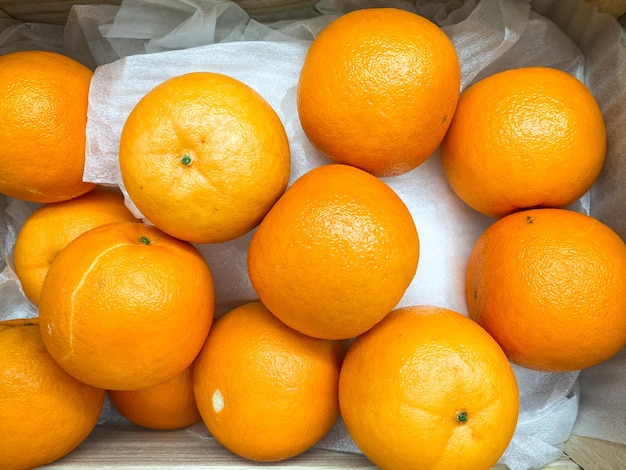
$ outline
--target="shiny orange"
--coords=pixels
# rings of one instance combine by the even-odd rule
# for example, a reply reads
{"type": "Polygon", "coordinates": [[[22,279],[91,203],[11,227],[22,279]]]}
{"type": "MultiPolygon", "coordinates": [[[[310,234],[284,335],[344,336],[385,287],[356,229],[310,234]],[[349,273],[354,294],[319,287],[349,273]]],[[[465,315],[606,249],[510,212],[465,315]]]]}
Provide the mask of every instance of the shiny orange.
{"type": "Polygon", "coordinates": [[[254,228],[285,189],[290,175],[290,150],[287,136],[279,116],[264,98],[244,83],[227,75],[209,72],[197,72],[181,75],[167,80],[148,92],[133,109],[124,124],[120,139],[119,161],[122,180],[132,201],[148,220],[168,234],[187,241],[202,243],[224,242],[241,236],[254,228]]]}
{"type": "Polygon", "coordinates": [[[291,329],[274,317],[259,301],[239,306],[219,318],[210,332],[205,345],[194,365],[194,387],[197,403],[204,422],[213,437],[233,453],[253,461],[279,461],[298,455],[316,444],[332,427],[339,415],[337,389],[343,350],[340,342],[312,338],[291,329]]]}
{"type": "Polygon", "coordinates": [[[426,306],[412,306],[395,310],[379,323],[352,343],[344,359],[339,384],[340,409],[346,428],[359,448],[375,465],[384,470],[422,469],[427,470],[489,470],[499,460],[512,438],[518,420],[519,396],[516,378],[506,356],[492,337],[476,323],[461,314],[443,308],[426,306]]]}
{"type": "Polygon", "coordinates": [[[144,389],[128,391],[120,390],[111,390],[107,392],[111,402],[121,415],[136,425],[150,429],[165,430],[171,430],[185,428],[201,421],[201,417],[197,407],[193,387],[193,363],[183,371],[183,372],[164,382],[144,389]]]}
{"type": "Polygon", "coordinates": [[[304,131],[314,146],[336,162],[353,165],[379,176],[392,176],[408,172],[424,162],[438,147],[451,122],[460,93],[460,67],[455,48],[446,34],[436,25],[427,19],[414,13],[394,8],[364,8],[342,15],[319,33],[313,41],[304,60],[298,84],[297,97],[298,114],[304,131]]]}
{"type": "Polygon", "coordinates": [[[51,463],[70,453],[84,441],[96,425],[105,399],[105,391],[82,383],[69,375],[50,356],[42,341],[37,318],[0,321],[0,437],[0,469],[27,470],[51,463]]]}
{"type": "Polygon", "coordinates": [[[149,387],[170,379],[180,373],[191,364],[203,345],[213,320],[214,294],[212,274],[203,257],[193,245],[167,235],[155,227],[138,222],[118,222],[94,228],[77,237],[61,251],[51,265],[42,287],[39,310],[43,340],[54,359],[69,373],[83,382],[108,390],[135,390],[149,387]]]}
{"type": "Polygon", "coordinates": [[[85,153],[88,96],[92,71],[72,58],[53,52],[29,50],[0,55],[0,143],[0,193],[27,201],[45,203],[67,200],[83,194],[94,188],[95,184],[83,182],[85,153]]]}
{"type": "Polygon", "coordinates": [[[332,164],[314,168],[295,181],[269,212],[252,237],[248,252],[248,269],[251,282],[260,299],[274,315],[293,328],[307,335],[329,339],[344,339],[353,337],[369,329],[393,309],[401,299],[416,273],[419,257],[419,238],[411,213],[397,194],[381,180],[358,168],[341,164],[332,164]]]}
{"type": "Polygon", "coordinates": [[[577,212],[563,209],[536,209],[515,213],[498,220],[478,238],[468,260],[466,285],[468,306],[471,317],[493,335],[513,362],[528,368],[546,371],[573,371],[589,367],[613,356],[626,345],[626,245],[616,233],[597,219],[577,212]]]}
{"type": "Polygon", "coordinates": [[[579,80],[566,72],[546,67],[523,67],[494,74],[467,88],[461,95],[455,115],[441,147],[441,159],[446,176],[454,192],[467,204],[479,212],[497,218],[521,209],[540,207],[563,208],[575,202],[590,188],[597,178],[604,162],[606,147],[606,131],[602,113],[591,91],[579,80]]]}
{"type": "Polygon", "coordinates": [[[138,221],[125,205],[123,196],[118,193],[97,189],[73,199],[56,203],[47,203],[34,210],[24,223],[17,235],[14,248],[14,258],[15,270],[25,294],[34,304],[38,304],[42,284],[50,265],[58,253],[72,240],[89,229],[108,223],[124,221],[138,221]]]}

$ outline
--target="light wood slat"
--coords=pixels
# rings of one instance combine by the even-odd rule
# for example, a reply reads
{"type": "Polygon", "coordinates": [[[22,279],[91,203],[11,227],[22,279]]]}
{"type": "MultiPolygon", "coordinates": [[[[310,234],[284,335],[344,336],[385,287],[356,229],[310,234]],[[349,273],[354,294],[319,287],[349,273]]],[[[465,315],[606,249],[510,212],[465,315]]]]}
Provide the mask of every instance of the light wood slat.
{"type": "Polygon", "coordinates": [[[565,444],[565,452],[569,457],[577,462],[580,466],[586,470],[626,470],[626,446],[612,442],[573,435],[565,444]]]}
{"type": "MultiPolygon", "coordinates": [[[[165,432],[146,430],[130,425],[103,425],[96,428],[83,444],[65,457],[43,468],[52,468],[68,470],[96,468],[134,469],[136,470],[161,468],[184,467],[190,469],[250,469],[262,466],[266,468],[303,470],[304,469],[356,469],[369,470],[377,468],[361,454],[334,452],[318,449],[312,449],[294,458],[282,462],[258,464],[237,457],[212,439],[201,438],[185,430],[169,431],[165,432]]],[[[582,470],[569,457],[564,457],[544,467],[544,470],[582,470]]],[[[506,467],[498,465],[493,470],[505,470],[506,467]]]]}

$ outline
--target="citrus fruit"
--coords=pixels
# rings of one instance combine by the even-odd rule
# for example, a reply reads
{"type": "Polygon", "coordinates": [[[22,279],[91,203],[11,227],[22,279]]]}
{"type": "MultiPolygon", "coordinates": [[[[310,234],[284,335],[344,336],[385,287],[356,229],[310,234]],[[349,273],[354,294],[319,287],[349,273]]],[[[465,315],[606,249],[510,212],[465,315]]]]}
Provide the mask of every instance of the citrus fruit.
{"type": "Polygon", "coordinates": [[[468,88],[461,95],[456,112],[441,147],[441,161],[452,190],[470,207],[488,216],[497,218],[521,209],[537,207],[565,208],[581,197],[595,182],[603,165],[606,147],[606,132],[602,113],[593,95],[581,81],[566,72],[546,67],[522,67],[497,73],[481,80],[468,88]]]}
{"type": "Polygon", "coordinates": [[[25,294],[34,304],[38,304],[42,284],[50,265],[58,253],[71,241],[82,233],[97,226],[120,221],[137,221],[124,204],[124,197],[120,194],[105,190],[96,189],[76,198],[61,202],[44,204],[32,212],[17,234],[14,249],[14,258],[15,270],[25,294]]]}
{"type": "Polygon", "coordinates": [[[325,27],[314,39],[304,59],[297,90],[297,109],[303,130],[313,145],[327,156],[337,162],[353,165],[378,176],[392,176],[408,172],[421,164],[437,149],[450,124],[460,94],[460,69],[459,60],[452,42],[439,27],[425,18],[414,13],[394,8],[364,8],[344,14],[325,27]]]}
{"type": "Polygon", "coordinates": [[[412,306],[394,310],[378,324],[355,340],[347,351],[342,367],[339,384],[340,411],[347,429],[356,444],[369,459],[381,469],[468,470],[490,469],[506,450],[516,427],[519,409],[519,395],[516,378],[506,356],[493,338],[473,321],[459,313],[439,307],[412,306]]]}
{"type": "Polygon", "coordinates": [[[137,103],[124,124],[120,139],[119,162],[123,183],[132,201],[148,220],[168,234],[191,242],[206,243],[224,242],[241,236],[256,226],[287,186],[290,170],[290,151],[288,139],[280,118],[264,98],[244,83],[226,75],[209,72],[197,72],[178,76],[165,81],[150,91],[137,103]]]}
{"type": "Polygon", "coordinates": [[[17,470],[34,468],[48,464],[68,454],[84,441],[96,425],[104,402],[105,391],[80,382],[65,372],[48,353],[42,341],[37,318],[0,321],[0,436],[0,468],[17,470]]]}
{"type": "Polygon", "coordinates": [[[233,453],[248,459],[258,461],[278,461],[300,454],[314,445],[330,430],[339,415],[337,388],[343,350],[340,342],[309,337],[288,327],[277,319],[260,302],[254,301],[237,307],[217,319],[194,365],[194,389],[197,402],[203,421],[214,438],[233,453]]]}
{"type": "Polygon", "coordinates": [[[0,139],[0,192],[8,196],[31,202],[58,202],[79,196],[94,188],[95,184],[83,182],[85,152],[88,95],[92,71],[72,58],[55,52],[29,50],[10,53],[0,56],[0,139]]]}
{"type": "Polygon", "coordinates": [[[69,373],[83,382],[108,390],[134,390],[149,387],[168,380],[181,372],[191,364],[203,345],[213,320],[214,294],[211,271],[202,256],[193,245],[167,235],[155,227],[138,222],[119,222],[96,227],[78,236],[59,253],[51,265],[42,287],[39,305],[39,314],[43,340],[54,359],[69,373]]]}
{"type": "Polygon", "coordinates": [[[190,426],[201,421],[201,417],[197,408],[193,387],[193,363],[179,374],[164,382],[144,389],[127,391],[123,390],[109,390],[107,393],[112,404],[121,415],[136,425],[150,429],[169,430],[178,429],[190,426]]]}
{"type": "Polygon", "coordinates": [[[468,309],[471,316],[495,337],[512,362],[527,368],[553,372],[579,370],[596,364],[614,355],[626,345],[626,245],[615,232],[595,218],[566,209],[533,209],[512,214],[500,219],[486,229],[476,242],[469,256],[466,281],[468,309]]]}
{"type": "Polygon", "coordinates": [[[329,339],[347,339],[366,331],[393,309],[402,297],[416,273],[419,255],[419,238],[412,216],[401,198],[385,183],[367,172],[345,164],[331,164],[315,168],[296,180],[268,213],[251,238],[248,253],[248,270],[251,283],[260,299],[270,311],[289,326],[307,335],[329,339]]]}

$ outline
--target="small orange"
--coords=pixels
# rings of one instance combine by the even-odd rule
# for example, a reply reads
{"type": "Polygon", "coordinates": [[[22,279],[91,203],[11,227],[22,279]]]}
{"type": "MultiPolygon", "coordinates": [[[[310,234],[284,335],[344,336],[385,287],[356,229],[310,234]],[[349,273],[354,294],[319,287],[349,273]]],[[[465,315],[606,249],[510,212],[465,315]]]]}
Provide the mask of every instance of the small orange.
{"type": "Polygon", "coordinates": [[[43,340],[54,359],[69,373],[83,382],[108,390],[134,390],[149,387],[168,380],[181,372],[191,364],[203,345],[213,320],[214,292],[211,272],[204,259],[193,245],[167,235],[155,227],[136,222],[117,222],[94,228],[77,237],[59,253],[51,265],[42,287],[39,308],[43,340]]]}
{"type": "Polygon", "coordinates": [[[83,182],[85,155],[88,96],[92,73],[90,69],[71,58],[54,52],[29,50],[0,55],[0,143],[0,192],[12,197],[32,202],[58,202],[82,195],[95,187],[92,183],[83,182]]]}
{"type": "Polygon", "coordinates": [[[500,344],[511,361],[527,368],[548,371],[573,371],[589,367],[613,356],[626,345],[626,245],[614,231],[593,217],[565,209],[534,209],[511,214],[495,222],[478,238],[468,260],[466,281],[468,309],[471,317],[489,331],[500,344]]]}
{"type": "Polygon", "coordinates": [[[0,322],[0,417],[0,469],[26,470],[48,464],[68,454],[84,441],[96,425],[105,399],[105,391],[82,383],[69,375],[50,356],[42,341],[37,318],[8,320],[0,322]]]}
{"type": "Polygon", "coordinates": [[[244,83],[226,75],[209,72],[198,72],[181,75],[165,81],[150,91],[137,103],[124,124],[120,139],[119,162],[123,183],[132,201],[147,219],[168,234],[191,242],[206,243],[224,242],[241,236],[256,226],[286,187],[290,172],[290,151],[288,139],[280,118],[264,98],[244,83]]]}
{"type": "Polygon", "coordinates": [[[164,382],[144,389],[127,391],[121,390],[108,390],[108,396],[117,411],[124,417],[136,425],[147,428],[161,430],[173,430],[190,426],[201,421],[201,417],[196,404],[193,387],[193,363],[183,371],[183,372],[164,382]]]}
{"type": "Polygon", "coordinates": [[[240,306],[226,313],[216,321],[194,365],[194,387],[197,403],[204,422],[214,438],[233,453],[248,459],[258,461],[278,461],[298,455],[316,444],[332,427],[339,415],[337,389],[343,351],[341,342],[311,338],[291,329],[278,320],[260,302],[254,301],[240,306]]]}
{"type": "Polygon", "coordinates": [[[310,140],[321,152],[337,162],[353,165],[379,176],[392,176],[408,172],[424,162],[438,147],[451,122],[460,93],[460,69],[459,60],[452,42],[437,25],[417,14],[394,8],[363,8],[340,16],[320,32],[313,41],[304,60],[297,89],[297,106],[302,128],[310,140]]]}
{"type": "Polygon", "coordinates": [[[440,307],[412,306],[395,310],[373,328],[356,339],[347,351],[340,374],[339,393],[341,414],[348,431],[357,445],[369,459],[381,469],[466,470],[488,470],[497,462],[508,446],[516,427],[519,409],[519,395],[516,378],[506,356],[492,337],[473,321],[458,313],[440,307]]]}
{"type": "Polygon", "coordinates": [[[580,81],[568,73],[548,67],[523,67],[497,73],[479,81],[465,90],[461,95],[455,115],[441,146],[441,161],[451,188],[469,206],[486,215],[497,218],[520,209],[539,207],[565,208],[581,197],[595,182],[603,165],[606,147],[606,129],[601,111],[590,90],[580,81]]]}
{"type": "Polygon", "coordinates": [[[58,253],[71,241],[82,233],[97,226],[120,221],[138,221],[124,205],[124,199],[121,194],[105,190],[96,189],[76,198],[61,202],[44,204],[35,210],[27,219],[17,235],[14,248],[14,258],[15,270],[25,294],[34,304],[38,304],[42,284],[50,265],[58,253]]]}
{"type": "Polygon", "coordinates": [[[251,282],[260,299],[274,315],[293,328],[307,335],[329,339],[347,339],[366,331],[388,314],[401,299],[416,273],[419,256],[419,238],[411,213],[397,194],[381,180],[358,168],[342,164],[331,164],[315,168],[296,180],[268,213],[253,235],[248,249],[248,269],[251,282]]]}

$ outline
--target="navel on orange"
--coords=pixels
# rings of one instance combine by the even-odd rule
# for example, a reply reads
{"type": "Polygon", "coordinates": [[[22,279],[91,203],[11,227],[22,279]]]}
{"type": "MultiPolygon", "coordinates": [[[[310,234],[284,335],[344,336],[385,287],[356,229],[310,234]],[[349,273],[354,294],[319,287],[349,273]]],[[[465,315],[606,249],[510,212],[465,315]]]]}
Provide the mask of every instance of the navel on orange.
{"type": "Polygon", "coordinates": [[[466,279],[468,308],[471,316],[497,339],[511,361],[524,367],[546,371],[573,371],[589,367],[613,356],[626,345],[626,245],[615,232],[595,218],[566,209],[535,209],[515,213],[499,219],[479,237],[469,256],[466,279]]]}
{"type": "Polygon", "coordinates": [[[419,238],[411,213],[398,195],[385,183],[367,172],[348,165],[332,164],[315,168],[297,179],[270,210],[252,237],[248,251],[248,271],[251,282],[260,299],[274,315],[293,328],[310,336],[331,339],[351,338],[369,329],[393,309],[402,297],[416,273],[419,256],[419,238]]]}
{"type": "Polygon", "coordinates": [[[347,429],[360,450],[381,469],[466,470],[488,470],[497,462],[509,444],[517,424],[519,405],[519,395],[515,375],[505,355],[494,339],[476,323],[461,314],[439,307],[413,306],[394,310],[379,323],[354,341],[346,353],[341,372],[339,386],[340,411],[347,429]]]}
{"type": "Polygon", "coordinates": [[[485,78],[466,89],[461,95],[455,115],[441,146],[441,161],[451,188],[469,206],[486,215],[497,218],[518,210],[536,207],[548,207],[563,208],[575,202],[590,188],[597,178],[604,162],[606,146],[606,132],[602,113],[590,90],[580,81],[566,72],[546,67],[525,67],[503,71],[485,78]]]}
{"type": "Polygon", "coordinates": [[[94,228],[77,237],[60,252],[50,266],[42,287],[39,305],[39,318],[44,342],[52,357],[69,373],[83,382],[108,390],[136,390],[162,383],[180,373],[191,364],[203,345],[213,320],[214,296],[212,274],[204,259],[193,245],[170,236],[155,227],[136,222],[117,222],[94,228]]]}
{"type": "Polygon", "coordinates": [[[27,201],[45,203],[67,200],[86,193],[96,186],[83,181],[85,153],[88,94],[92,75],[92,71],[72,58],[53,52],[29,50],[0,55],[0,143],[0,192],[9,196],[27,201]]]}
{"type": "Polygon", "coordinates": [[[175,77],[165,81],[150,91],[137,103],[124,124],[120,139],[119,162],[123,183],[132,201],[147,219],[166,233],[187,241],[202,243],[224,242],[241,236],[256,226],[287,186],[290,170],[290,152],[288,139],[280,118],[264,98],[244,83],[226,75],[209,72],[196,72],[175,77]]]}
{"type": "Polygon", "coordinates": [[[298,114],[304,131],[314,146],[336,162],[353,165],[378,176],[390,176],[408,172],[422,163],[436,150],[444,136],[454,114],[460,91],[460,65],[454,46],[446,35],[437,25],[417,14],[394,8],[365,8],[342,15],[321,31],[313,41],[303,63],[297,91],[298,114]]]}

